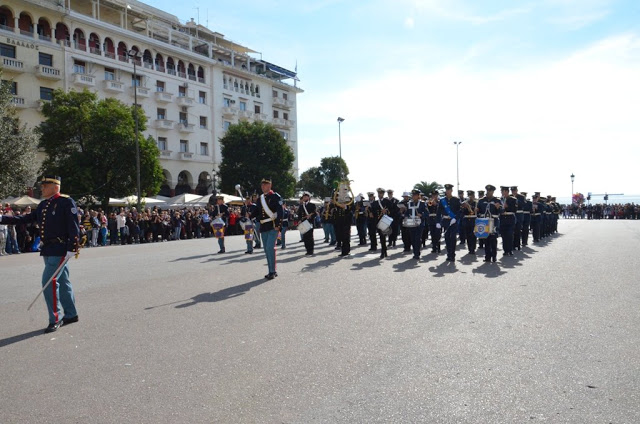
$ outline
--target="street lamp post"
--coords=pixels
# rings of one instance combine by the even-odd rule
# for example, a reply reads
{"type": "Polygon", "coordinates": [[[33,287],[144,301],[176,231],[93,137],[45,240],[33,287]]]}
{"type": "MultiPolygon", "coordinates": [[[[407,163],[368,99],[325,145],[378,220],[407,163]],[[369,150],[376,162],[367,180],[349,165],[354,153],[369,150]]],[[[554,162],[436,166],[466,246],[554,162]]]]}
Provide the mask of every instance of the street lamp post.
{"type": "Polygon", "coordinates": [[[457,183],[457,190],[459,190],[459,145],[463,143],[460,141],[455,141],[453,142],[456,146],[456,163],[457,183]]]}
{"type": "Polygon", "coordinates": [[[575,176],[572,172],[571,177],[570,175],[572,185],[571,194],[570,202],[573,203],[574,186],[574,182],[575,176]]]}
{"type": "Polygon", "coordinates": [[[212,195],[214,198],[217,194],[216,183],[217,175],[218,175],[215,169],[213,170],[212,171],[212,180],[213,186],[212,191],[212,195]]]}
{"type": "Polygon", "coordinates": [[[341,159],[341,124],[345,119],[341,117],[339,117],[338,116],[337,121],[339,125],[339,156],[341,159]]]}
{"type": "Polygon", "coordinates": [[[132,49],[127,52],[129,57],[133,58],[134,72],[134,80],[133,84],[134,92],[134,104],[135,134],[136,156],[136,167],[137,189],[137,208],[139,214],[141,210],[141,179],[140,162],[139,133],[138,107],[137,100],[137,90],[138,84],[137,73],[137,69],[136,65],[138,60],[142,57],[139,51],[132,49]]]}

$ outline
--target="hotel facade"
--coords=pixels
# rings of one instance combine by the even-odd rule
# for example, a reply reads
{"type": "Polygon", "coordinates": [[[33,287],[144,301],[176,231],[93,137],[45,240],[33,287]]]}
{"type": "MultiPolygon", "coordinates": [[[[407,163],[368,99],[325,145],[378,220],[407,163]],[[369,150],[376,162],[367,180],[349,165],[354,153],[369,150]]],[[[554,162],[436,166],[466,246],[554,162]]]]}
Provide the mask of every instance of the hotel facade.
{"type": "Polygon", "coordinates": [[[296,73],[263,60],[260,54],[194,22],[180,23],[177,17],[138,1],[98,0],[11,0],[0,3],[0,57],[4,80],[10,81],[14,105],[23,124],[33,127],[42,122],[41,105],[50,99],[55,89],[80,91],[86,89],[96,92],[99,98],[116,98],[132,106],[135,98],[147,117],[145,136],[151,135],[157,143],[165,179],[160,195],[171,196],[187,192],[205,194],[212,192],[221,158],[219,140],[230,125],[243,120],[269,122],[278,129],[294,152],[293,174],[298,178],[298,157],[296,115],[296,95],[303,92],[297,85],[296,73]]]}

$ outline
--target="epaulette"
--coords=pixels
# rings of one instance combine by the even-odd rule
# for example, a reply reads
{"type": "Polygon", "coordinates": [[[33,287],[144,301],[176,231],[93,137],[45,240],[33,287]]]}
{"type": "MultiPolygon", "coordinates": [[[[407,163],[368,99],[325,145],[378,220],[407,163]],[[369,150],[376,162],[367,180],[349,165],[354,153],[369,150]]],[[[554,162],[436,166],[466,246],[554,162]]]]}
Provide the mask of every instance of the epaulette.
{"type": "Polygon", "coordinates": [[[58,196],[65,198],[69,198],[70,196],[65,194],[61,194],[58,196]]]}

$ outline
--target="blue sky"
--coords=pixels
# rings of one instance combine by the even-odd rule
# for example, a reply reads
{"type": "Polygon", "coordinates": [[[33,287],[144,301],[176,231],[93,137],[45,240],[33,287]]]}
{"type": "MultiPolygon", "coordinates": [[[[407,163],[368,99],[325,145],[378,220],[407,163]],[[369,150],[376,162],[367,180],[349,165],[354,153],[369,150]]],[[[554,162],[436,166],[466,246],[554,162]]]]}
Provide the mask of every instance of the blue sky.
{"type": "Polygon", "coordinates": [[[167,1],[152,3],[184,20],[197,17],[196,7],[200,7],[200,23],[221,32],[228,38],[261,52],[264,59],[292,69],[297,65],[303,94],[298,96],[298,134],[300,171],[319,164],[320,158],[338,154],[338,116],[342,116],[342,155],[350,167],[354,190],[365,192],[380,186],[395,189],[397,195],[421,180],[456,183],[456,140],[460,140],[460,189],[480,189],[486,184],[520,185],[521,190],[568,197],[571,191],[570,173],[576,174],[575,191],[640,193],[638,170],[640,155],[640,1],[603,0],[474,1],[470,0],[317,0],[248,0],[238,3],[186,1],[179,8],[167,1]]]}

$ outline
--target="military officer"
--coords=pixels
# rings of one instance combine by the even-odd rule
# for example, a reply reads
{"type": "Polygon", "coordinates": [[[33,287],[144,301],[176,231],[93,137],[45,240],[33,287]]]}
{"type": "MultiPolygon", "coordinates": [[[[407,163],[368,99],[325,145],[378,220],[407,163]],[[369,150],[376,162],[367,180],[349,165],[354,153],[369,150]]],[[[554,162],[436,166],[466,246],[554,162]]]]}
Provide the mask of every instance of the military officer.
{"type": "MultiPolygon", "coordinates": [[[[401,229],[401,233],[403,244],[403,253],[407,253],[411,252],[411,240],[409,230],[410,229],[402,225],[401,229]]],[[[412,195],[408,192],[404,192],[402,195],[402,200],[398,202],[398,208],[400,212],[404,215],[406,212],[408,204],[412,195]]]]}
{"type": "MultiPolygon", "coordinates": [[[[457,215],[458,227],[459,243],[461,247],[464,247],[466,242],[466,235],[463,220],[464,215],[465,211],[461,208],[459,213],[457,215]]],[[[461,205],[464,203],[465,199],[464,193],[465,194],[464,190],[458,190],[458,198],[461,205]]]]}
{"type": "Polygon", "coordinates": [[[528,245],[528,240],[532,216],[531,216],[533,209],[533,205],[532,201],[526,199],[527,195],[527,192],[523,192],[519,193],[523,196],[524,203],[523,208],[523,220],[521,232],[521,243],[523,247],[528,245]]]}
{"type": "Polygon", "coordinates": [[[353,204],[343,204],[335,200],[334,205],[335,209],[334,214],[334,223],[337,239],[341,249],[341,254],[338,256],[348,256],[350,253],[350,247],[351,227],[353,216],[353,204]]]}
{"type": "Polygon", "coordinates": [[[516,214],[516,221],[514,231],[514,244],[513,242],[514,249],[521,250],[521,234],[524,216],[524,205],[525,201],[523,196],[518,193],[518,186],[511,186],[511,195],[516,198],[517,205],[516,214]]]}
{"type": "MultiPolygon", "coordinates": [[[[478,248],[483,249],[484,249],[484,247],[485,239],[478,239],[478,248]]],[[[478,190],[478,196],[477,198],[478,200],[485,196],[485,191],[483,190],[478,190]]]]}
{"type": "Polygon", "coordinates": [[[256,218],[261,227],[260,231],[268,266],[268,274],[264,277],[270,280],[277,277],[276,266],[275,244],[277,239],[277,235],[280,228],[283,214],[282,206],[283,202],[281,196],[272,190],[272,180],[264,177],[261,182],[261,187],[262,193],[256,205],[252,218],[256,218]]]}
{"type": "Polygon", "coordinates": [[[540,192],[535,192],[532,199],[532,218],[531,223],[532,227],[533,239],[534,242],[539,242],[542,236],[542,232],[544,207],[540,194],[540,192]]]}
{"type": "Polygon", "coordinates": [[[364,205],[364,198],[362,192],[356,196],[355,202],[354,213],[356,225],[359,241],[359,246],[366,245],[367,229],[367,219],[365,211],[367,209],[364,205]]]}
{"type": "Polygon", "coordinates": [[[389,199],[384,197],[385,191],[382,187],[377,189],[378,198],[372,203],[371,208],[374,219],[374,224],[376,228],[380,241],[381,249],[381,254],[380,259],[386,258],[388,256],[387,253],[386,234],[381,231],[377,229],[377,224],[383,216],[389,214],[389,210],[391,206],[389,199]]]}
{"type": "Polygon", "coordinates": [[[310,256],[314,254],[314,249],[313,226],[316,214],[316,206],[310,202],[310,192],[304,192],[303,194],[302,201],[299,207],[298,214],[301,220],[306,220],[312,225],[312,229],[308,231],[303,235],[303,239],[306,251],[305,255],[310,256]]]}
{"type": "Polygon", "coordinates": [[[471,190],[467,190],[467,200],[462,203],[461,208],[463,212],[462,225],[469,253],[470,254],[475,254],[476,248],[476,243],[477,239],[474,232],[476,215],[477,202],[475,198],[475,191],[471,190]]]}
{"type": "Polygon", "coordinates": [[[501,186],[501,199],[503,206],[500,216],[500,234],[502,238],[503,256],[513,256],[513,241],[516,217],[515,216],[517,209],[517,201],[515,197],[509,195],[509,186],[501,186]]]}
{"type": "Polygon", "coordinates": [[[455,261],[455,252],[457,241],[458,224],[457,217],[460,211],[460,201],[458,197],[452,196],[453,184],[445,184],[445,195],[440,200],[440,205],[443,210],[441,224],[445,234],[444,235],[447,252],[447,261],[455,261]]]}
{"type": "Polygon", "coordinates": [[[413,251],[413,259],[419,260],[421,251],[421,238],[425,221],[424,219],[428,213],[425,203],[420,199],[420,190],[414,189],[411,193],[412,199],[408,202],[404,217],[412,221],[418,221],[421,223],[417,226],[407,227],[410,235],[410,240],[413,251]]]}
{"type": "MultiPolygon", "coordinates": [[[[15,225],[34,223],[40,224],[40,235],[42,243],[41,254],[45,265],[42,277],[43,287],[65,261],[78,254],[79,250],[79,237],[80,233],[77,208],[73,199],[66,195],[60,193],[61,177],[52,175],[44,175],[40,181],[43,200],[32,213],[16,216],[0,215],[0,224],[15,225]]],[[[49,315],[49,323],[44,332],[49,333],[56,331],[60,326],[78,322],[78,314],[76,309],[74,292],[69,277],[68,263],[61,270],[52,280],[49,286],[43,292],[49,315]],[[64,316],[60,319],[60,304],[64,312],[64,316]]]]}
{"type": "Polygon", "coordinates": [[[484,246],[484,251],[485,257],[484,262],[496,262],[497,252],[497,234],[496,229],[498,228],[499,218],[499,214],[502,207],[500,200],[495,197],[494,198],[495,186],[491,185],[485,186],[487,194],[478,200],[478,204],[476,210],[478,216],[492,218],[494,223],[494,231],[492,231],[486,239],[484,246]]]}
{"type": "Polygon", "coordinates": [[[399,210],[398,205],[398,199],[394,197],[394,190],[390,189],[387,192],[387,197],[389,205],[388,210],[388,215],[393,218],[393,222],[391,226],[392,232],[389,236],[389,247],[395,247],[401,224],[402,219],[402,215],[399,210]]]}
{"type": "Polygon", "coordinates": [[[375,201],[375,196],[374,192],[367,192],[368,198],[367,203],[365,207],[365,213],[367,217],[367,230],[369,235],[370,241],[370,247],[369,251],[377,251],[377,227],[376,229],[377,218],[373,212],[373,204],[375,201]]]}
{"type": "MultiPolygon", "coordinates": [[[[252,202],[252,198],[248,196],[245,200],[244,204],[241,209],[241,214],[242,218],[240,219],[251,221],[251,216],[254,212],[256,208],[256,204],[252,202]]],[[[245,254],[253,254],[253,241],[251,238],[247,239],[245,235],[245,240],[247,247],[245,254]]]]}
{"type": "Polygon", "coordinates": [[[428,213],[428,221],[427,221],[432,242],[432,253],[440,253],[441,249],[441,244],[440,242],[442,229],[441,223],[442,215],[439,199],[439,194],[437,190],[433,190],[430,194],[430,198],[427,203],[428,213]]]}

